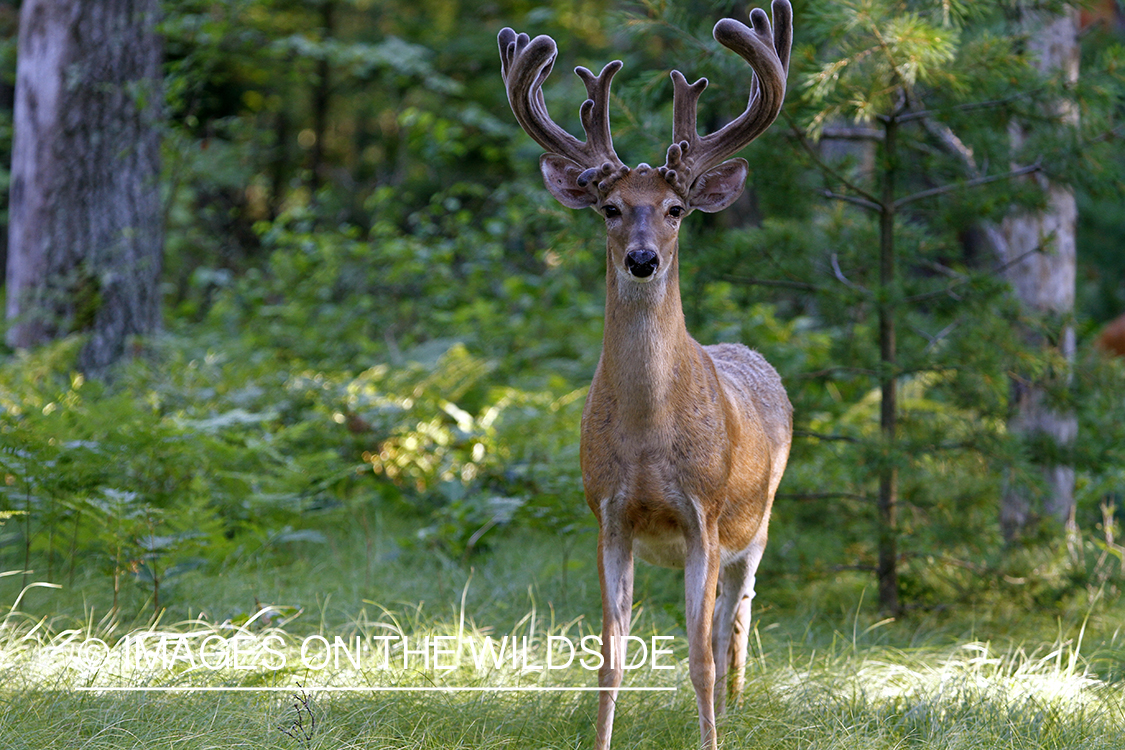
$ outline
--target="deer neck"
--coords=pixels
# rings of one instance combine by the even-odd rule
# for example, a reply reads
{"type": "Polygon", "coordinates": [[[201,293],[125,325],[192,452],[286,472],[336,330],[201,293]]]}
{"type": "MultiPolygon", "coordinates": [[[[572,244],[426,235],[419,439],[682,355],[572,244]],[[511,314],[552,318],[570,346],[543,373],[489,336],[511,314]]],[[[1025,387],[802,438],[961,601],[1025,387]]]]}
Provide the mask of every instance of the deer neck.
{"type": "Polygon", "coordinates": [[[660,278],[648,283],[638,283],[624,276],[612,262],[607,263],[607,293],[602,357],[598,376],[613,393],[621,416],[641,428],[650,428],[670,415],[683,380],[694,368],[682,364],[691,358],[696,345],[686,330],[679,287],[678,252],[673,254],[671,267],[660,278]]]}

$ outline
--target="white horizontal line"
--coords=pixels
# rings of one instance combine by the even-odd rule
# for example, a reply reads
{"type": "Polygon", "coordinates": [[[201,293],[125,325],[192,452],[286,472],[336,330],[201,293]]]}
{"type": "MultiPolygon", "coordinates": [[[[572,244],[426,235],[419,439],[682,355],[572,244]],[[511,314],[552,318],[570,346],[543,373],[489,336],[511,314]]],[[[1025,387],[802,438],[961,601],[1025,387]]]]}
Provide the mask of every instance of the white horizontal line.
{"type": "MultiPolygon", "coordinates": [[[[420,687],[352,687],[333,686],[251,687],[229,686],[193,686],[114,687],[82,686],[74,689],[79,692],[176,692],[180,693],[199,692],[286,692],[291,693],[300,691],[317,692],[595,692],[610,691],[614,688],[588,687],[457,687],[426,686],[420,687]]],[[[619,687],[619,692],[673,692],[678,689],[674,687],[619,687]]]]}

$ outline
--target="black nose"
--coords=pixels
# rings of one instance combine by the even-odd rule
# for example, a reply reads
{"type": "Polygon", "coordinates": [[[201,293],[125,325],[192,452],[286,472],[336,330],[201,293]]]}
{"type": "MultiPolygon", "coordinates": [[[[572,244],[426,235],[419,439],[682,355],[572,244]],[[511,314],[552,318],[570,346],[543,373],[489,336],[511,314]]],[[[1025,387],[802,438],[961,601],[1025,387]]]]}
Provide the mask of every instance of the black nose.
{"type": "Polygon", "coordinates": [[[659,259],[656,253],[650,250],[645,249],[629,251],[625,258],[625,264],[627,269],[634,277],[641,278],[646,278],[652,275],[659,264],[659,259]]]}

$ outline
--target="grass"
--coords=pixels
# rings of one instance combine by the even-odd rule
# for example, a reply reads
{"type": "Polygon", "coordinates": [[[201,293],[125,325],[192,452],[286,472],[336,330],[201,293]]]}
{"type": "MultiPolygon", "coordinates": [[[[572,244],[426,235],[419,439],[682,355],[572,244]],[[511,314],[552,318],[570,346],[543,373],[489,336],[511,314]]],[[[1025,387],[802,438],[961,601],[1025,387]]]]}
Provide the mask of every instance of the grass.
{"type": "MultiPolygon", "coordinates": [[[[724,748],[1119,748],[1125,746],[1125,710],[1118,687],[1085,672],[1066,643],[1034,655],[1015,649],[999,653],[979,642],[951,648],[906,651],[884,646],[841,643],[839,650],[823,652],[771,646],[756,655],[743,705],[723,719],[724,748]]],[[[0,747],[55,748],[201,748],[224,747],[289,748],[570,748],[591,746],[595,703],[593,695],[564,693],[472,693],[324,694],[295,687],[284,693],[106,695],[76,692],[73,685],[46,682],[36,685],[8,674],[0,707],[0,747]]],[[[678,687],[675,693],[630,693],[623,695],[615,733],[618,748],[691,747],[695,741],[694,701],[680,669],[664,683],[678,687]]]]}
{"type": "MultiPolygon", "coordinates": [[[[286,550],[284,555],[185,576],[166,591],[172,606],[160,621],[147,621],[141,588],[124,602],[138,614],[105,616],[109,583],[93,575],[67,588],[22,587],[22,576],[0,577],[0,588],[14,606],[0,617],[0,748],[411,748],[591,748],[597,695],[583,692],[322,692],[313,686],[477,687],[596,685],[596,673],[576,667],[549,672],[503,665],[479,669],[468,660],[456,669],[377,667],[370,658],[357,669],[346,660],[318,671],[301,665],[300,647],[317,635],[350,643],[356,635],[463,636],[478,645],[484,637],[529,636],[532,666],[541,665],[547,634],[577,639],[598,628],[598,588],[588,540],[580,540],[569,557],[565,589],[557,540],[532,534],[508,539],[470,569],[394,543],[404,529],[383,528],[373,557],[364,556],[371,540],[339,524],[325,543],[286,550]],[[286,658],[285,669],[266,668],[252,657],[249,669],[211,668],[180,658],[86,663],[76,649],[89,638],[102,638],[118,655],[138,632],[199,643],[209,634],[226,639],[242,634],[249,653],[262,657],[265,638],[286,658]],[[277,688],[276,692],[98,692],[82,687],[111,686],[240,686],[277,688]]],[[[1123,609],[1100,599],[1061,614],[1019,613],[999,602],[979,611],[913,616],[899,622],[879,621],[856,578],[808,586],[808,600],[799,607],[770,604],[770,585],[763,579],[743,704],[721,720],[723,748],[859,749],[1125,748],[1125,712],[1119,683],[1123,648],[1115,628],[1123,609]],[[851,611],[831,609],[850,599],[851,611]]],[[[686,674],[678,574],[641,565],[638,569],[636,634],[674,636],[670,670],[639,669],[630,673],[630,686],[675,689],[621,694],[614,748],[692,748],[697,742],[694,698],[686,674]]]]}

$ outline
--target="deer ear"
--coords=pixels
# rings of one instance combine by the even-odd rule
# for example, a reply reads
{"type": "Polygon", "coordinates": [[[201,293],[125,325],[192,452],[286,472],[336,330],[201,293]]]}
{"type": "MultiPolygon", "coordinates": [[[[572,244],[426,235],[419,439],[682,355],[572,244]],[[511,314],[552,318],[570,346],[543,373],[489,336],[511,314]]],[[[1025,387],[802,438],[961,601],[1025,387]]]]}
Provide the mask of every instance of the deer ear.
{"type": "Polygon", "coordinates": [[[597,203],[597,196],[593,185],[580,186],[577,181],[578,177],[585,170],[576,163],[557,154],[545,153],[540,158],[540,168],[546,187],[559,202],[569,208],[578,209],[592,206],[597,203]]]}
{"type": "Polygon", "coordinates": [[[748,162],[741,158],[735,158],[724,162],[701,175],[694,183],[689,191],[688,200],[690,208],[709,213],[717,212],[731,205],[742,193],[748,174],[748,162]]]}

